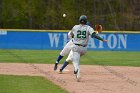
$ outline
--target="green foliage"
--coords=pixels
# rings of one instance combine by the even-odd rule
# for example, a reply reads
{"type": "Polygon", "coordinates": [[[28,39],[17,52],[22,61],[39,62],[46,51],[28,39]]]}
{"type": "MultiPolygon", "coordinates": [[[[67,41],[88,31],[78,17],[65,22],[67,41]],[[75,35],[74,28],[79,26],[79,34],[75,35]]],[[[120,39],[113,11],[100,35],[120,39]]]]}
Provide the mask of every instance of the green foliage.
{"type": "Polygon", "coordinates": [[[78,22],[79,16],[84,14],[88,16],[88,20],[91,22],[92,26],[98,23],[102,24],[105,30],[140,30],[139,26],[140,22],[136,22],[136,20],[139,20],[139,9],[138,11],[139,5],[136,1],[132,0],[0,0],[0,28],[15,28],[20,29],[18,28],[27,29],[63,29],[61,30],[67,29],[71,29],[73,25],[78,24],[78,22]],[[64,12],[68,16],[64,18],[62,16],[64,12]],[[128,21],[125,20],[127,19],[128,21]]]}
{"type": "Polygon", "coordinates": [[[25,76],[16,76],[4,75],[0,75],[0,93],[69,93],[67,92],[66,91],[61,89],[60,87],[53,84],[53,83],[42,77],[25,76]]]}
{"type": "MultiPolygon", "coordinates": [[[[101,65],[124,66],[140,66],[140,61],[139,52],[133,52],[117,51],[87,51],[87,54],[82,57],[81,56],[80,64],[84,64],[86,65],[90,64],[95,65],[101,65]]],[[[58,56],[60,51],[56,50],[0,50],[0,62],[9,63],[7,62],[12,63],[10,62],[15,63],[15,62],[22,63],[39,63],[54,64],[58,56]]],[[[67,56],[66,55],[60,63],[63,63],[67,56]]]]}

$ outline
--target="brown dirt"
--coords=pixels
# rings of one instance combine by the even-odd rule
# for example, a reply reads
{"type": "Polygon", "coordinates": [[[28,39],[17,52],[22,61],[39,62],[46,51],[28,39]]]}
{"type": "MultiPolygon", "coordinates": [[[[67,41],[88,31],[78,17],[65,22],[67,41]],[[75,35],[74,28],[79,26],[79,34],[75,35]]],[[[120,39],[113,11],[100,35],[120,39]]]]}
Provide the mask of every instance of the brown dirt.
{"type": "Polygon", "coordinates": [[[53,69],[53,65],[49,64],[33,64],[15,63],[0,63],[0,74],[13,75],[21,75],[38,76],[42,76],[50,80],[56,84],[67,90],[71,93],[140,93],[140,67],[126,67],[120,66],[122,67],[114,66],[101,66],[85,65],[81,65],[81,77],[82,77],[80,82],[77,82],[75,77],[73,73],[73,66],[71,65],[69,65],[62,75],[57,72],[58,71],[54,72],[53,69]]]}

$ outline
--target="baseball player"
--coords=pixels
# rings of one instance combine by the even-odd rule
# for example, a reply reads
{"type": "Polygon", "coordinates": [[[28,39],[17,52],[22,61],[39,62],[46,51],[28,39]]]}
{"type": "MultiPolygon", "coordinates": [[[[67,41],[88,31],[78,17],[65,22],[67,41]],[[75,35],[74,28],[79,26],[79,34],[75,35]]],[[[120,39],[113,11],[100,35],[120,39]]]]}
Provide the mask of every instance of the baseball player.
{"type": "MultiPolygon", "coordinates": [[[[73,44],[72,40],[71,39],[65,46],[62,50],[57,58],[57,59],[54,66],[54,71],[57,70],[58,65],[61,59],[65,56],[69,54],[73,44]]],[[[69,38],[72,39],[72,35],[71,37],[70,33],[69,31],[68,36],[69,38]]],[[[88,22],[85,24],[90,26],[90,22],[88,22]]]]}
{"type": "Polygon", "coordinates": [[[74,68],[74,74],[76,74],[77,81],[81,80],[80,79],[80,65],[79,67],[80,60],[80,56],[84,55],[86,53],[87,49],[87,45],[89,40],[89,36],[91,36],[92,39],[93,37],[104,42],[107,42],[107,40],[105,40],[98,36],[94,30],[93,29],[93,28],[87,25],[86,26],[87,21],[87,17],[85,15],[81,15],[79,19],[80,24],[79,25],[75,25],[69,33],[73,38],[72,39],[72,43],[73,41],[72,47],[68,56],[66,60],[62,66],[60,70],[60,72],[62,72],[64,68],[68,65],[70,61],[72,61],[74,68]]]}

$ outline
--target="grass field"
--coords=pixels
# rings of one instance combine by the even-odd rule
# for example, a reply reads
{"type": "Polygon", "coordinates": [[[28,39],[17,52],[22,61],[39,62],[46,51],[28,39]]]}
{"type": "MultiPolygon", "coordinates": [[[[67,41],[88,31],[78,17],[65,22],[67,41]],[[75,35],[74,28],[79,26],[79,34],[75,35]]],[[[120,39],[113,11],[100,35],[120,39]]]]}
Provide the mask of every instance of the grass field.
{"type": "Polygon", "coordinates": [[[51,82],[46,80],[46,79],[42,77],[22,76],[18,76],[4,75],[0,75],[0,93],[68,93],[67,91],[63,90],[58,86],[55,85],[51,82]]]}
{"type": "MultiPolygon", "coordinates": [[[[136,52],[118,51],[87,51],[87,54],[82,57],[81,58],[81,64],[90,65],[102,65],[119,66],[140,66],[140,52],[136,52]]],[[[29,63],[38,63],[53,64],[56,60],[56,59],[59,54],[60,50],[0,50],[0,62],[13,63],[11,62],[29,63]]],[[[67,58],[65,56],[61,62],[62,64],[65,59],[67,58]]]]}
{"type": "MultiPolygon", "coordinates": [[[[55,85],[51,82],[42,77],[21,76],[14,76],[4,75],[0,75],[0,93],[66,93],[68,92],[55,85]]],[[[118,51],[87,51],[87,54],[82,57],[81,60],[81,64],[90,65],[102,65],[119,66],[140,66],[140,52],[136,52],[118,51]]],[[[57,50],[0,50],[0,62],[3,63],[38,63],[53,64],[56,60],[57,56],[58,56],[60,51],[59,50],[55,51],[57,50]]],[[[66,58],[65,56],[61,62],[62,64],[64,60],[66,58]]]]}

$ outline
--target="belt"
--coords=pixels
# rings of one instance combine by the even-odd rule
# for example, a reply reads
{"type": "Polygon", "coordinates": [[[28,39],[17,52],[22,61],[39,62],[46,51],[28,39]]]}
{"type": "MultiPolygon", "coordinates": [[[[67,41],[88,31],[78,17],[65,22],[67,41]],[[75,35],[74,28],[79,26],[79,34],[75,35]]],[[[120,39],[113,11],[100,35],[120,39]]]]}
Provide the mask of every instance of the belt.
{"type": "Polygon", "coordinates": [[[73,39],[72,41],[73,43],[78,46],[86,47],[88,45],[77,44],[73,42],[73,39]]]}
{"type": "Polygon", "coordinates": [[[75,45],[79,46],[86,47],[87,45],[75,44],[75,45]]]}

